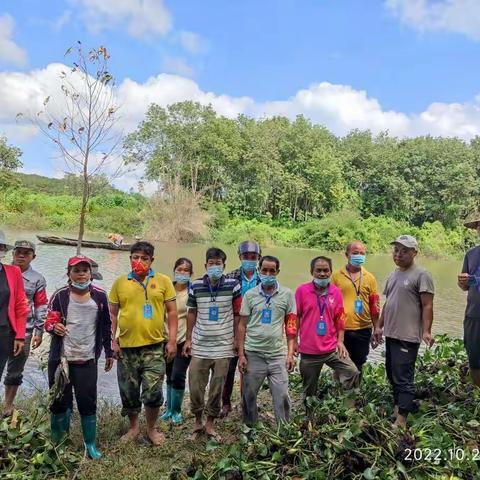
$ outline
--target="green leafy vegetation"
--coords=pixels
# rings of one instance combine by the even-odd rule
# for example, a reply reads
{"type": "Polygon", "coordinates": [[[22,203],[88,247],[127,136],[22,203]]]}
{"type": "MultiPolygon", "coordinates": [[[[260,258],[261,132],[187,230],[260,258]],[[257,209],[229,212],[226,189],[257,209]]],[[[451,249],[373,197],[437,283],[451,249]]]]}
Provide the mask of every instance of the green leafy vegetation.
{"type": "MultiPolygon", "coordinates": [[[[300,115],[293,121],[283,117],[256,119],[241,116],[233,120],[217,115],[211,107],[192,102],[182,102],[164,108],[154,104],[147,111],[145,120],[125,140],[125,161],[145,168],[147,179],[158,181],[160,192],[151,199],[118,191],[101,175],[91,179],[91,193],[86,218],[87,231],[103,233],[116,231],[126,235],[142,234],[152,240],[185,241],[215,241],[231,244],[250,237],[264,244],[338,251],[353,239],[364,240],[370,253],[389,251],[389,241],[403,233],[414,234],[419,241],[422,253],[433,256],[459,256],[475,244],[476,235],[461,226],[462,218],[478,207],[480,195],[480,138],[467,142],[454,138],[422,137],[398,140],[385,134],[374,136],[369,132],[353,131],[344,137],[338,137],[300,115]]],[[[20,151],[0,139],[0,184],[4,172],[10,183],[0,192],[0,223],[51,231],[73,231],[77,229],[84,183],[78,175],[68,175],[63,179],[49,179],[39,176],[12,173],[20,166],[20,151]]]]}
{"type": "Polygon", "coordinates": [[[54,446],[50,440],[50,432],[48,420],[49,412],[44,406],[38,406],[39,398],[35,398],[36,408],[32,406],[28,414],[16,411],[12,418],[3,418],[0,423],[0,464],[1,478],[14,479],[45,479],[49,478],[64,479],[69,478],[70,474],[78,465],[81,459],[80,455],[62,446],[54,446]]]}
{"type": "MultiPolygon", "coordinates": [[[[36,191],[23,187],[14,186],[0,192],[0,223],[18,227],[36,230],[58,231],[63,232],[76,230],[78,226],[78,214],[81,204],[81,195],[55,194],[48,191],[36,191]]],[[[142,232],[143,228],[142,210],[148,202],[141,194],[130,194],[117,190],[110,188],[92,197],[88,205],[88,214],[86,218],[86,227],[88,231],[105,233],[111,231],[121,232],[126,235],[134,235],[142,232]]]]}
{"type": "Polygon", "coordinates": [[[312,413],[308,419],[303,415],[300,399],[301,381],[299,376],[291,377],[291,386],[297,407],[293,422],[277,427],[265,422],[253,429],[243,428],[238,442],[230,446],[227,454],[214,465],[206,463],[185,469],[175,469],[170,478],[176,480],[285,480],[376,479],[380,480],[472,479],[479,478],[480,472],[477,464],[480,459],[478,408],[480,393],[469,381],[466,355],[461,341],[438,336],[436,346],[419,357],[416,372],[416,384],[419,409],[409,420],[412,427],[408,430],[393,430],[392,425],[392,401],[391,390],[387,382],[383,363],[367,365],[359,393],[344,394],[329,373],[321,376],[319,398],[310,400],[312,413]]]}
{"type": "Polygon", "coordinates": [[[314,124],[300,114],[293,122],[284,117],[256,119],[240,116],[234,120],[217,115],[211,107],[188,101],[163,108],[153,103],[147,111],[145,120],[125,139],[126,161],[144,165],[149,179],[160,181],[168,195],[170,186],[180,186],[196,194],[201,193],[207,201],[224,203],[230,216],[265,222],[304,222],[344,211],[356,211],[361,218],[386,217],[419,227],[424,223],[438,221],[448,229],[457,226],[461,218],[479,203],[480,139],[476,138],[469,143],[456,138],[423,137],[400,139],[384,134],[374,136],[368,131],[353,131],[344,137],[337,137],[324,127],[314,124]]]}
{"type": "MultiPolygon", "coordinates": [[[[236,407],[227,420],[218,420],[217,429],[223,440],[218,445],[203,437],[197,441],[188,440],[194,421],[193,416],[187,414],[185,424],[175,427],[164,422],[158,422],[167,439],[162,447],[154,448],[142,437],[137,444],[119,442],[127,427],[127,420],[120,416],[120,407],[100,400],[98,408],[98,445],[104,456],[100,461],[80,461],[83,450],[82,437],[75,411],[69,441],[55,449],[49,441],[48,411],[43,405],[48,395],[36,395],[23,401],[19,406],[21,412],[15,427],[5,418],[0,424],[0,457],[2,478],[81,478],[85,480],[161,479],[180,480],[330,480],[340,478],[348,480],[428,480],[433,479],[474,480],[480,477],[480,470],[475,460],[480,460],[480,423],[478,419],[480,389],[474,387],[469,380],[466,354],[461,340],[437,335],[435,346],[418,357],[416,372],[416,394],[419,410],[409,418],[409,430],[393,430],[392,425],[392,398],[383,363],[365,365],[362,385],[358,393],[346,393],[336,384],[328,368],[320,377],[318,398],[310,400],[311,416],[306,419],[301,393],[301,380],[298,374],[290,375],[290,392],[293,404],[293,418],[289,424],[276,427],[273,422],[271,399],[266,384],[259,394],[260,422],[255,430],[242,426],[238,397],[233,399],[236,407]]],[[[188,412],[188,399],[183,409],[188,412]]]]}
{"type": "Polygon", "coordinates": [[[405,233],[413,235],[418,239],[421,252],[426,255],[440,257],[457,256],[475,244],[475,234],[459,226],[449,229],[445,228],[440,222],[426,222],[420,227],[416,227],[404,221],[400,221],[387,217],[370,217],[366,219],[362,219],[354,212],[343,211],[329,214],[321,219],[299,223],[281,224],[274,222],[264,223],[257,220],[248,220],[238,217],[233,218],[217,225],[212,231],[212,235],[215,240],[229,244],[237,244],[239,240],[250,239],[257,240],[263,245],[279,245],[289,247],[313,248],[330,251],[343,251],[346,245],[353,239],[358,239],[366,243],[369,253],[387,252],[391,249],[390,242],[400,234],[405,233]]]}

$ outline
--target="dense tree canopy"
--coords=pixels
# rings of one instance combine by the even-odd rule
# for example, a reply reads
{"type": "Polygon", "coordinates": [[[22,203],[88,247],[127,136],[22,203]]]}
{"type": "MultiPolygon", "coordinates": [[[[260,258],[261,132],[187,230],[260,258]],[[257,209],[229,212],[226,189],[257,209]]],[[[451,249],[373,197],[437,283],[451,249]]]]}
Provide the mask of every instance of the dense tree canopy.
{"type": "Polygon", "coordinates": [[[172,185],[179,185],[214,201],[224,203],[231,214],[252,218],[288,221],[303,221],[346,209],[358,211],[364,218],[383,215],[417,225],[437,220],[448,226],[453,226],[478,203],[480,163],[480,138],[468,143],[456,138],[421,137],[409,139],[394,138],[385,133],[375,136],[368,131],[353,131],[344,137],[338,137],[300,115],[293,122],[284,117],[253,119],[242,115],[233,120],[217,115],[211,107],[192,102],[182,102],[163,108],[155,104],[150,106],[145,119],[125,141],[127,161],[145,164],[148,178],[158,180],[165,189],[172,185]]]}
{"type": "Polygon", "coordinates": [[[7,140],[5,137],[0,136],[0,188],[4,189],[7,188],[16,182],[16,178],[13,174],[14,171],[22,166],[20,159],[22,152],[18,147],[8,145],[7,140]]]}

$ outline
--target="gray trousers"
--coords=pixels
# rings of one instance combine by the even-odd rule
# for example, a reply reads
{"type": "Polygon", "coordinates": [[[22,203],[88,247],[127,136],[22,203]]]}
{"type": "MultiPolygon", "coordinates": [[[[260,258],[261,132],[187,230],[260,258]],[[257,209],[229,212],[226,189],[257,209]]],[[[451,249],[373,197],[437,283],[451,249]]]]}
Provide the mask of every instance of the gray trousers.
{"type": "Polygon", "coordinates": [[[257,395],[265,379],[268,379],[269,387],[273,402],[275,417],[277,422],[284,422],[289,420],[290,412],[290,399],[288,393],[288,374],[285,363],[286,358],[285,355],[270,355],[257,352],[246,352],[247,364],[246,372],[243,378],[243,392],[242,399],[243,417],[244,423],[248,426],[252,426],[256,424],[258,418],[257,395]]]}
{"type": "Polygon", "coordinates": [[[18,386],[22,384],[23,378],[23,373],[26,362],[29,356],[30,351],[33,332],[31,330],[30,332],[26,332],[25,337],[24,349],[23,349],[22,353],[15,357],[13,354],[9,357],[7,365],[7,372],[5,376],[4,383],[6,385],[11,385],[18,386]]]}
{"type": "Polygon", "coordinates": [[[336,351],[321,355],[301,354],[300,369],[305,397],[316,396],[318,385],[318,381],[323,365],[326,364],[338,374],[341,384],[347,389],[351,389],[357,387],[359,383],[359,372],[357,368],[350,358],[341,358],[336,351]]]}

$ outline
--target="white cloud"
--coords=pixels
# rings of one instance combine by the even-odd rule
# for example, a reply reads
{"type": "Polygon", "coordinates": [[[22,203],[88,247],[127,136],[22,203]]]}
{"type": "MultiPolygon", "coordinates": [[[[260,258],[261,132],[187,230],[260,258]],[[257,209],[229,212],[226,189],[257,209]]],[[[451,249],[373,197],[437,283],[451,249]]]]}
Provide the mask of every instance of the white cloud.
{"type": "MultiPolygon", "coordinates": [[[[220,114],[234,119],[238,114],[246,114],[257,118],[276,115],[284,115],[292,119],[299,114],[303,114],[315,123],[324,125],[336,134],[343,135],[352,129],[370,129],[374,134],[387,130],[393,135],[403,137],[429,134],[448,137],[457,136],[466,140],[480,134],[480,95],[465,103],[433,103],[424,111],[413,115],[397,111],[385,110],[377,99],[369,97],[366,91],[357,90],[350,86],[325,82],[313,84],[285,100],[276,100],[260,103],[249,97],[232,97],[202,90],[194,80],[177,75],[161,74],[140,83],[127,78],[120,83],[116,92],[117,103],[120,107],[120,118],[117,126],[120,133],[134,130],[143,118],[148,107],[152,102],[164,106],[180,101],[189,100],[211,105],[220,114]]],[[[51,64],[44,68],[27,72],[0,72],[0,96],[3,100],[0,112],[0,133],[6,133],[11,143],[17,143],[20,147],[39,132],[31,125],[15,121],[17,112],[36,112],[42,110],[45,97],[59,90],[59,73],[68,67],[61,64],[51,64]]],[[[138,185],[142,171],[126,173],[114,183],[125,188],[138,185]]]]}
{"type": "Polygon", "coordinates": [[[180,43],[186,51],[192,54],[197,54],[202,52],[205,48],[205,42],[200,35],[192,32],[186,31],[181,31],[179,34],[180,43]]]}
{"type": "Polygon", "coordinates": [[[72,0],[83,9],[82,15],[88,28],[94,31],[100,31],[115,28],[119,26],[126,26],[129,34],[135,37],[140,38],[151,35],[166,35],[172,29],[172,18],[170,13],[166,7],[163,0],[72,0]]]}
{"type": "Polygon", "coordinates": [[[385,5],[390,11],[401,19],[404,23],[421,31],[443,31],[457,33],[465,35],[475,40],[480,40],[480,0],[385,0],[385,5]]]}
{"type": "Polygon", "coordinates": [[[170,73],[177,74],[182,76],[191,77],[193,76],[194,72],[193,68],[189,66],[183,58],[166,56],[163,60],[162,64],[162,68],[165,72],[170,73]]]}
{"type": "Polygon", "coordinates": [[[8,14],[0,15],[0,61],[13,64],[18,66],[22,66],[26,65],[28,59],[27,52],[16,44],[13,40],[12,36],[15,25],[14,19],[8,14]]]}
{"type": "Polygon", "coordinates": [[[63,29],[63,27],[69,23],[72,17],[72,11],[70,10],[66,10],[55,20],[51,22],[52,27],[55,31],[59,31],[63,29]]]}

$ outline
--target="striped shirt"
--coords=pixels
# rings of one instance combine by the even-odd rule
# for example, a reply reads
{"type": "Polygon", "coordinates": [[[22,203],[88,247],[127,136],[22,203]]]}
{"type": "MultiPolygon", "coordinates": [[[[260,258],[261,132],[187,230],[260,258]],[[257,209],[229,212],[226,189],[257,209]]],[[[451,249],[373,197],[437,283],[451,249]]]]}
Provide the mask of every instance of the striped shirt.
{"type": "Polygon", "coordinates": [[[207,275],[196,280],[192,283],[186,307],[196,309],[196,322],[192,334],[192,357],[212,359],[234,357],[234,316],[239,314],[241,303],[241,287],[237,280],[226,278],[222,276],[215,288],[211,283],[207,275]],[[210,320],[211,307],[218,307],[218,319],[210,320]]]}

